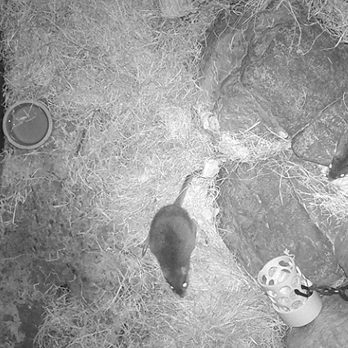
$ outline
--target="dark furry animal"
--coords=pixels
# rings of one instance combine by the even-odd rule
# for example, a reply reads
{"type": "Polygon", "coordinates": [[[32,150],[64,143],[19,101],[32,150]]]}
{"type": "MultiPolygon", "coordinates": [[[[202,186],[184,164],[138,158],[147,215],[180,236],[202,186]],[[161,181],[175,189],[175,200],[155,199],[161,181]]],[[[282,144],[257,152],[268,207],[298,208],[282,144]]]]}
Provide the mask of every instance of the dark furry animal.
{"type": "Polygon", "coordinates": [[[343,133],[338,142],[336,148],[335,153],[329,166],[328,179],[331,181],[336,179],[345,177],[348,173],[348,129],[343,133]]]}
{"type": "Polygon", "coordinates": [[[182,297],[184,296],[189,284],[188,275],[190,267],[190,258],[196,242],[196,226],[186,210],[182,206],[187,189],[193,178],[198,172],[198,170],[186,177],[178,197],[173,204],[162,207],[155,215],[152,221],[148,237],[144,243],[143,252],[144,257],[148,246],[157,259],[161,268],[164,277],[174,292],[182,297]]]}

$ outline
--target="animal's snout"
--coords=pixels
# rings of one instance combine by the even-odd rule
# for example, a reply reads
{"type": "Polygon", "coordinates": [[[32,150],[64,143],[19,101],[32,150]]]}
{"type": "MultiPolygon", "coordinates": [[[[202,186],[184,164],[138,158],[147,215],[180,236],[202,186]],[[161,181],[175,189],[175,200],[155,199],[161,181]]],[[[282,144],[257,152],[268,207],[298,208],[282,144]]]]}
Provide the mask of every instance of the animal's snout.
{"type": "Polygon", "coordinates": [[[178,289],[173,289],[173,293],[174,292],[182,298],[185,297],[186,291],[186,289],[182,289],[180,288],[178,289]]]}
{"type": "Polygon", "coordinates": [[[326,176],[329,182],[333,181],[334,180],[329,174],[328,172],[326,175],[326,176]]]}

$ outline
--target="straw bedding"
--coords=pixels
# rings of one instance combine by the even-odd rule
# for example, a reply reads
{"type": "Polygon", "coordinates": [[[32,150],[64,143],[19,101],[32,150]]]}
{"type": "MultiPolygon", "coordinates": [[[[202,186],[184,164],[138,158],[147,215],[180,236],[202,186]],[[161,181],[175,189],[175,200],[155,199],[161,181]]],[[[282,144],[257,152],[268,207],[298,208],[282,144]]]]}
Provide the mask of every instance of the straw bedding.
{"type": "MultiPolygon", "coordinates": [[[[200,225],[197,245],[192,258],[191,282],[187,298],[179,299],[168,288],[153,256],[149,254],[141,258],[141,243],[146,237],[151,219],[158,208],[173,201],[186,174],[213,163],[217,149],[202,130],[197,112],[202,95],[195,82],[201,50],[199,42],[219,11],[227,7],[227,1],[193,2],[198,10],[185,19],[162,19],[156,2],[136,0],[80,0],[72,1],[21,0],[4,2],[1,6],[7,81],[6,100],[8,105],[22,98],[40,99],[47,103],[54,120],[54,132],[49,142],[43,147],[30,153],[7,149],[2,185],[2,232],[4,243],[8,243],[8,232],[20,229],[38,241],[35,252],[21,248],[26,257],[23,262],[36,258],[72,264],[82,285],[79,295],[62,295],[54,286],[44,293],[29,289],[23,300],[40,299],[44,304],[45,315],[36,338],[37,347],[281,347],[284,327],[255,283],[238,265],[216,233],[215,221],[217,212],[214,175],[195,179],[184,204],[200,225]]],[[[230,139],[221,144],[218,158],[254,161],[284,150],[284,145],[271,146],[267,139],[256,139],[253,135],[235,138],[241,145],[231,154],[230,139]],[[263,145],[264,152],[257,154],[255,140],[263,145]]]]}

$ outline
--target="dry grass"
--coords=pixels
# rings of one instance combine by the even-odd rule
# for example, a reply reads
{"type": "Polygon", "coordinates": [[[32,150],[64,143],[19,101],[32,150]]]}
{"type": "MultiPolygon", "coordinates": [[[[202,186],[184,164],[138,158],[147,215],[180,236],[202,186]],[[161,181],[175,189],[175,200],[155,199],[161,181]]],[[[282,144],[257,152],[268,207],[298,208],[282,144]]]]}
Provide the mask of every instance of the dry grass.
{"type": "MultiPolygon", "coordinates": [[[[195,1],[198,10],[184,20],[162,20],[157,7],[149,1],[81,0],[72,1],[20,0],[1,3],[2,21],[8,66],[6,100],[10,104],[22,98],[43,99],[51,110],[55,126],[51,141],[41,149],[28,153],[8,149],[3,177],[2,232],[16,228],[25,222],[29,234],[34,234],[40,243],[33,257],[72,263],[81,274],[88,275],[80,294],[57,296],[57,288],[35,296],[42,297],[46,304],[45,319],[35,340],[40,347],[280,347],[284,328],[265,297],[250,277],[241,269],[216,233],[215,222],[217,211],[215,204],[214,170],[205,178],[196,179],[184,203],[200,226],[197,245],[192,258],[191,284],[186,298],[180,299],[174,296],[164,281],[153,255],[140,258],[140,245],[146,236],[151,218],[160,206],[173,201],[185,175],[212,162],[216,155],[209,137],[200,131],[199,121],[192,116],[192,111],[203,98],[195,82],[200,54],[199,39],[219,11],[227,6],[226,1],[195,1]]],[[[284,140],[257,136],[251,132],[221,136],[219,160],[258,162],[287,151],[289,144],[284,140]]],[[[321,178],[317,178],[296,165],[288,163],[284,154],[283,175],[297,175],[310,191],[309,198],[311,202],[341,217],[347,210],[347,197],[338,191],[328,191],[321,178]]],[[[257,8],[264,7],[260,0],[257,8]]]]}
{"type": "Polygon", "coordinates": [[[329,32],[330,36],[337,38],[337,42],[336,46],[342,42],[348,42],[348,5],[346,1],[342,0],[333,0],[329,1],[323,0],[303,0],[304,4],[308,9],[308,16],[317,20],[317,21],[325,31],[329,32]]]}
{"type": "Polygon", "coordinates": [[[195,83],[200,51],[198,42],[218,11],[227,5],[222,1],[202,2],[202,9],[183,20],[162,20],[157,7],[147,1],[67,1],[21,0],[2,3],[2,22],[7,62],[6,79],[7,83],[6,100],[8,105],[22,98],[43,99],[50,108],[54,121],[54,131],[50,142],[40,149],[29,153],[8,149],[3,178],[2,231],[12,231],[25,222],[27,233],[38,240],[36,253],[27,252],[33,257],[73,264],[78,273],[85,275],[80,296],[71,295],[58,297],[55,291],[34,295],[42,298],[46,304],[46,316],[36,339],[38,347],[165,347],[221,347],[234,345],[240,347],[279,347],[283,328],[266,298],[246,274],[241,270],[216,233],[213,178],[200,179],[201,189],[193,191],[192,213],[201,225],[198,244],[193,256],[190,289],[187,298],[180,300],[172,294],[163,280],[155,259],[150,255],[140,259],[140,245],[146,236],[151,218],[159,207],[173,200],[185,175],[203,166],[214,154],[209,138],[199,131],[199,123],[191,115],[201,94],[195,83]]]}
{"type": "MultiPolygon", "coordinates": [[[[344,43],[348,42],[348,3],[344,0],[301,0],[302,4],[307,8],[307,17],[317,22],[323,30],[328,32],[332,37],[337,39],[336,48],[340,43],[344,43]]],[[[272,1],[268,0],[244,0],[246,1],[241,1],[243,10],[248,9],[251,13],[255,14],[266,9],[269,4],[279,6],[277,5],[285,3],[289,9],[290,13],[295,17],[294,7],[300,3],[296,0],[279,0],[272,4],[272,1]]]]}
{"type": "Polygon", "coordinates": [[[347,220],[348,202],[348,178],[339,179],[329,183],[325,173],[306,169],[306,168],[299,164],[288,160],[291,156],[290,145],[290,141],[275,137],[271,135],[260,136],[250,131],[234,134],[222,133],[218,146],[220,153],[223,154],[223,160],[233,161],[237,165],[241,162],[253,164],[265,161],[273,168],[280,178],[289,179],[296,182],[294,189],[300,199],[304,202],[306,206],[318,212],[324,217],[329,217],[334,218],[337,222],[347,220]]]}
{"type": "Polygon", "coordinates": [[[283,171],[281,175],[296,180],[299,184],[297,187],[297,192],[300,198],[304,201],[306,205],[314,210],[318,210],[323,217],[329,217],[334,218],[338,221],[347,220],[348,202],[348,193],[347,178],[339,179],[329,183],[324,173],[317,174],[310,171],[299,165],[292,162],[286,162],[283,166],[283,171]]]}
{"type": "Polygon", "coordinates": [[[222,133],[218,146],[220,152],[226,156],[229,160],[233,161],[249,163],[255,163],[266,160],[290,149],[291,144],[290,140],[282,139],[282,138],[267,134],[261,136],[250,130],[234,134],[222,133]]]}

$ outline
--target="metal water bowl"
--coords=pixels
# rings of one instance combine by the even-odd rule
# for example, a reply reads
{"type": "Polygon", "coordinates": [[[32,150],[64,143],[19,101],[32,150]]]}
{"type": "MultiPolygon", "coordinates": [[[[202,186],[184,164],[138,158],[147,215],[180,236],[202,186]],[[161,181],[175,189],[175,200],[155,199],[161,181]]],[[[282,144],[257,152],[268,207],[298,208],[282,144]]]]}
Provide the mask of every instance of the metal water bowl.
{"type": "Polygon", "coordinates": [[[52,132],[53,122],[49,111],[43,103],[36,101],[24,100],[16,103],[9,108],[6,112],[3,119],[3,130],[6,137],[11,144],[20,149],[25,149],[29,150],[37,148],[44,144],[50,136],[52,132]]]}

